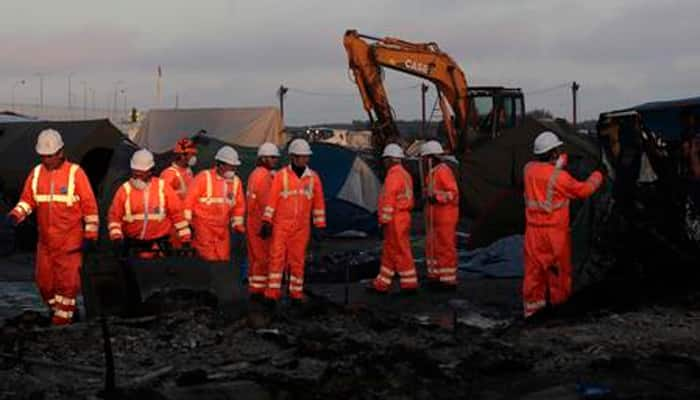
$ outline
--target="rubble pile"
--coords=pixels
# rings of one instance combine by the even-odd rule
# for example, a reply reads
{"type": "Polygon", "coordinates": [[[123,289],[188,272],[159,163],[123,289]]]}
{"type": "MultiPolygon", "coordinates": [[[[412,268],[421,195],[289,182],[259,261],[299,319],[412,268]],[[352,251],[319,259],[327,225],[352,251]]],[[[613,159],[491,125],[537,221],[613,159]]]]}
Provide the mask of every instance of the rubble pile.
{"type": "Polygon", "coordinates": [[[451,323],[434,323],[432,319],[405,313],[388,313],[357,305],[344,308],[317,298],[302,307],[283,306],[274,312],[254,303],[245,319],[233,319],[210,307],[197,307],[135,319],[107,318],[114,359],[115,388],[105,391],[105,358],[103,334],[99,321],[84,322],[60,329],[48,328],[48,321],[39,314],[29,312],[4,322],[0,345],[0,399],[35,398],[148,398],[173,399],[206,398],[451,398],[491,399],[522,398],[575,398],[577,387],[591,382],[607,386],[619,399],[666,398],[671,399],[692,398],[700,393],[700,305],[696,296],[680,307],[651,307],[625,313],[599,312],[575,321],[548,320],[530,326],[514,320],[496,320],[461,301],[451,323]],[[643,397],[654,393],[662,397],[643,397]]]}

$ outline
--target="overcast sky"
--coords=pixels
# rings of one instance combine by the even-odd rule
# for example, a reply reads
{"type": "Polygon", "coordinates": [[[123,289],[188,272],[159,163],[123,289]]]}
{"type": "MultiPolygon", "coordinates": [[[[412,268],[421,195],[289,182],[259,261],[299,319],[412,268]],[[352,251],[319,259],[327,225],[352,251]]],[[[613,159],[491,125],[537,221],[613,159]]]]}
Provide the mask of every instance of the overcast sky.
{"type": "MultiPolygon", "coordinates": [[[[561,116],[571,117],[570,90],[560,86],[575,79],[581,84],[579,112],[586,118],[596,117],[599,112],[652,100],[698,95],[700,63],[700,0],[561,0],[402,0],[304,1],[166,0],[74,1],[4,0],[0,17],[0,102],[10,102],[12,84],[24,78],[28,84],[16,87],[17,102],[39,102],[38,72],[45,74],[45,103],[67,105],[67,76],[72,73],[74,103],[82,104],[83,85],[96,90],[97,106],[110,105],[116,81],[122,81],[129,103],[143,109],[154,105],[156,68],[162,64],[164,104],[173,105],[177,91],[181,107],[275,105],[275,90],[281,83],[291,88],[286,104],[286,122],[291,125],[366,119],[355,86],[348,79],[342,36],[347,27],[372,35],[390,35],[413,41],[435,41],[462,66],[471,85],[504,85],[524,88],[527,109],[546,108],[561,116]],[[297,90],[324,94],[311,95],[297,90]]],[[[410,87],[421,82],[409,75],[388,72],[387,85],[399,119],[420,117],[419,89],[410,87]]]]}

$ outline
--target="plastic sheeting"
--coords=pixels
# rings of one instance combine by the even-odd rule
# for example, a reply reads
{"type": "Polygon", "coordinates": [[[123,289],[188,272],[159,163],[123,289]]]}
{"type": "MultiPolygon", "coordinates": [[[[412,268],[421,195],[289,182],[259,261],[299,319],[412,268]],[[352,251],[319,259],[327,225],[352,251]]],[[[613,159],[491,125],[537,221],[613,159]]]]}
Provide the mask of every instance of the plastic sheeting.
{"type": "Polygon", "coordinates": [[[513,235],[501,239],[486,247],[476,249],[468,251],[459,251],[459,270],[480,274],[487,277],[496,278],[518,278],[524,276],[524,265],[523,244],[524,236],[520,235],[513,235]]]}
{"type": "Polygon", "coordinates": [[[265,142],[271,142],[280,146],[284,144],[285,140],[281,115],[278,109],[274,107],[253,107],[249,108],[214,108],[192,109],[150,110],[133,139],[136,144],[157,153],[168,152],[178,139],[191,137],[201,130],[205,130],[208,137],[234,145],[246,147],[256,147],[265,142]]]}

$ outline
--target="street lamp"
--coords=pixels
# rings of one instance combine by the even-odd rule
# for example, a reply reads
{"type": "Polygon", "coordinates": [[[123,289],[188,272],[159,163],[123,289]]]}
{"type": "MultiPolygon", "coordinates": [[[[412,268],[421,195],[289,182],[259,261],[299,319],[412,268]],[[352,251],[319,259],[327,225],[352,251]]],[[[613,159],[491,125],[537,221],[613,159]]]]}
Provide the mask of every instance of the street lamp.
{"type": "Polygon", "coordinates": [[[127,118],[128,120],[127,105],[127,89],[125,88],[121,90],[121,92],[123,95],[123,115],[126,121],[127,118]]]}
{"type": "Polygon", "coordinates": [[[26,84],[26,81],[23,79],[18,81],[13,84],[11,94],[12,92],[12,108],[14,112],[15,110],[15,90],[17,86],[26,84]]]}
{"type": "Polygon", "coordinates": [[[44,88],[43,90],[44,78],[45,74],[43,73],[36,73],[33,75],[39,77],[39,81],[40,85],[39,90],[40,88],[40,108],[42,112],[44,108],[44,88]]]}
{"type": "Polygon", "coordinates": [[[71,117],[72,119],[72,99],[71,80],[72,76],[76,73],[72,72],[70,73],[69,73],[67,77],[68,83],[68,110],[71,117]]]}
{"type": "Polygon", "coordinates": [[[114,119],[117,112],[117,99],[119,88],[120,85],[124,84],[124,81],[120,80],[119,80],[114,83],[114,94],[112,112],[112,118],[114,119]]]}
{"type": "Polygon", "coordinates": [[[83,119],[87,119],[87,82],[85,81],[80,81],[80,83],[83,87],[83,119]]]}

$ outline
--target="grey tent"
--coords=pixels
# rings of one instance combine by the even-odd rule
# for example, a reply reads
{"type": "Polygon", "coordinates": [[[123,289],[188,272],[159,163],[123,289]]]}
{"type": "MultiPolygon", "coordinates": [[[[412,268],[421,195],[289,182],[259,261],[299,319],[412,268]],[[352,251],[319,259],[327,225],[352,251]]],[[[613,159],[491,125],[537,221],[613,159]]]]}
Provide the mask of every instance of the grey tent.
{"type": "Polygon", "coordinates": [[[162,153],[170,150],[174,143],[179,139],[193,136],[201,131],[205,131],[207,137],[237,146],[248,147],[256,147],[265,142],[271,142],[280,146],[284,144],[283,124],[279,110],[274,107],[250,107],[246,108],[217,108],[150,110],[133,138],[134,143],[155,153],[162,153]]]}

